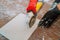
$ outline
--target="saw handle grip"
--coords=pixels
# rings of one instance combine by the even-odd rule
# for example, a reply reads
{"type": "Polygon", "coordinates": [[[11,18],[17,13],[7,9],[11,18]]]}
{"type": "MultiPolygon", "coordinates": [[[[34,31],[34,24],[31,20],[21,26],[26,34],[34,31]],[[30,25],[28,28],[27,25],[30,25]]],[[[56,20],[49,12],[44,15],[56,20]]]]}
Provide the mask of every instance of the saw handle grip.
{"type": "Polygon", "coordinates": [[[35,15],[36,11],[36,8],[37,0],[30,0],[29,4],[27,8],[27,12],[32,11],[35,15]]]}

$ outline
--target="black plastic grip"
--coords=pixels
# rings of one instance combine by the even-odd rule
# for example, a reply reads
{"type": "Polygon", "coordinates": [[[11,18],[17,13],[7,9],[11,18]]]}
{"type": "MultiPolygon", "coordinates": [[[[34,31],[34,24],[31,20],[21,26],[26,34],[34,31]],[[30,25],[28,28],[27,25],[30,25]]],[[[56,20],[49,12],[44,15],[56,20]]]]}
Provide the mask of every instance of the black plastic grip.
{"type": "Polygon", "coordinates": [[[58,10],[59,11],[56,6],[54,9],[49,11],[45,14],[41,20],[38,25],[38,27],[42,26],[47,27],[47,28],[51,26],[51,25],[54,21],[59,15],[59,14],[58,10]]]}

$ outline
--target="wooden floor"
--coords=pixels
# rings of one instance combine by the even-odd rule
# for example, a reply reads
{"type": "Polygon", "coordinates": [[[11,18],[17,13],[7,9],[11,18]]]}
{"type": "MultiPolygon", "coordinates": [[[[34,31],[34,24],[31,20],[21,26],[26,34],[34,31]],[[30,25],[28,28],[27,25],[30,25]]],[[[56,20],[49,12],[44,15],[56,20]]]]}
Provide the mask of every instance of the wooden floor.
{"type": "Polygon", "coordinates": [[[43,34],[44,36],[44,40],[60,40],[60,15],[58,19],[57,17],[57,20],[53,23],[51,27],[49,28],[41,29],[43,28],[39,27],[36,29],[28,40],[43,40],[43,34]]]}

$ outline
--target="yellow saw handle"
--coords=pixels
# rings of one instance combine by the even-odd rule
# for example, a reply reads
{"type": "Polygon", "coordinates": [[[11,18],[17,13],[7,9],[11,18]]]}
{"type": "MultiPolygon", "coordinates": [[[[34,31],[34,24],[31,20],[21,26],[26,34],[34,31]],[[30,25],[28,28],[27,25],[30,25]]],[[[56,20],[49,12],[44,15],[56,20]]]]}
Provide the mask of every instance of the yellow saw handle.
{"type": "Polygon", "coordinates": [[[37,2],[36,9],[36,11],[39,11],[39,8],[40,10],[43,4],[42,0],[41,2],[37,2]]]}

